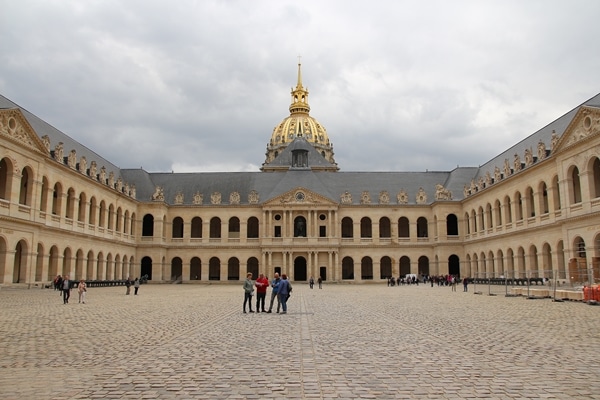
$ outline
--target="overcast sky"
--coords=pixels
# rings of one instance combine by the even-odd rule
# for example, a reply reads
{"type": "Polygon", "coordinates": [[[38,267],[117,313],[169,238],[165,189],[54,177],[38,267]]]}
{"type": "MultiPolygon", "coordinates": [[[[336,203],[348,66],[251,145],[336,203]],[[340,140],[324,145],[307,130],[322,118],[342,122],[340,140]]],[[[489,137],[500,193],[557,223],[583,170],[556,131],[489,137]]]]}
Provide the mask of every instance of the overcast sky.
{"type": "Polygon", "coordinates": [[[122,168],[143,168],[148,171],[257,171],[264,161],[266,147],[274,127],[289,115],[290,91],[296,83],[298,58],[301,54],[303,82],[310,92],[311,115],[325,127],[334,146],[335,158],[342,171],[447,171],[459,165],[477,167],[600,92],[600,0],[491,1],[281,1],[265,1],[43,0],[3,2],[0,18],[0,93],[122,168]]]}

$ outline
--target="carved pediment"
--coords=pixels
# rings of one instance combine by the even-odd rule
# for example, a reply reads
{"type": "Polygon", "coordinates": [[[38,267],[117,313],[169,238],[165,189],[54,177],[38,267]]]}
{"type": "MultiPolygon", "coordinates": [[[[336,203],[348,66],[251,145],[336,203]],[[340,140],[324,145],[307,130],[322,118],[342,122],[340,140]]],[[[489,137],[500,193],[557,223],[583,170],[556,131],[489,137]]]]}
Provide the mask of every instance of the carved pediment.
{"type": "Polygon", "coordinates": [[[46,147],[19,109],[8,109],[4,110],[0,110],[0,134],[33,150],[42,154],[49,155],[46,147]]]}
{"type": "Polygon", "coordinates": [[[271,199],[270,199],[263,204],[267,206],[275,205],[280,206],[283,204],[292,205],[313,205],[317,204],[330,205],[335,205],[336,203],[325,197],[312,191],[302,187],[297,187],[271,199]]]}
{"type": "Polygon", "coordinates": [[[554,154],[579,142],[589,137],[600,133],[600,108],[586,106],[582,106],[565,130],[561,137],[552,144],[551,152],[554,154]]]}

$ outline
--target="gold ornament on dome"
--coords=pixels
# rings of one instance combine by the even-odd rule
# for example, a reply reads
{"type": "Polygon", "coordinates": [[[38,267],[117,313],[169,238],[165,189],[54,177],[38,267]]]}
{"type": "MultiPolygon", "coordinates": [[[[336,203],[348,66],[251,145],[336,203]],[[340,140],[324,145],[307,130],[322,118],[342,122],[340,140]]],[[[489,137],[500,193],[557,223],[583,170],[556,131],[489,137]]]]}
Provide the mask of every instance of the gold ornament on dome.
{"type": "Polygon", "coordinates": [[[194,194],[193,199],[193,204],[198,205],[202,204],[203,202],[203,195],[198,191],[194,194]]]}

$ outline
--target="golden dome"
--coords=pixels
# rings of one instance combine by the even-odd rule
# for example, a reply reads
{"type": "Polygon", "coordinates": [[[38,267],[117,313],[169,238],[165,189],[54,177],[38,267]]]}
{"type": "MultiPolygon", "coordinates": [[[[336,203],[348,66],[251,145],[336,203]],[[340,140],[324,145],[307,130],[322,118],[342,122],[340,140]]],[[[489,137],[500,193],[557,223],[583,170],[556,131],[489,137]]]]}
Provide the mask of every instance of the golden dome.
{"type": "Polygon", "coordinates": [[[333,154],[333,147],[329,139],[326,129],[314,118],[309,115],[310,109],[308,102],[308,90],[303,87],[301,73],[301,65],[299,62],[298,67],[298,77],[297,86],[291,90],[291,104],[289,108],[290,115],[274,128],[267,150],[265,164],[269,164],[272,161],[297,137],[303,137],[309,143],[326,159],[331,163],[335,164],[333,154]]]}

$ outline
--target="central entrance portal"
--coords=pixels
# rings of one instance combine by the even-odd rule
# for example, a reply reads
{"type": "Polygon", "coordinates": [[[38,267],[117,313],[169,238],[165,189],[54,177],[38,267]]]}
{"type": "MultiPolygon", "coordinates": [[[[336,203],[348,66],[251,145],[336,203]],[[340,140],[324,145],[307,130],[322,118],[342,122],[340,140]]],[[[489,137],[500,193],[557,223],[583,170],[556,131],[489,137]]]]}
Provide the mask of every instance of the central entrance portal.
{"type": "Polygon", "coordinates": [[[293,279],[296,281],[306,281],[307,279],[307,263],[305,258],[301,256],[298,256],[294,261],[294,272],[293,279]]]}

